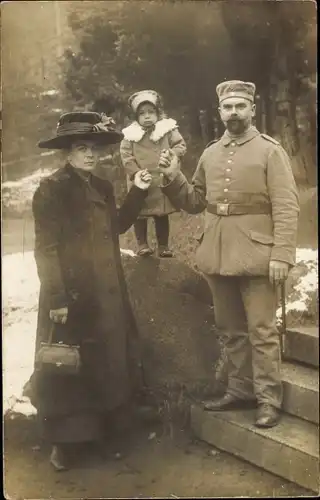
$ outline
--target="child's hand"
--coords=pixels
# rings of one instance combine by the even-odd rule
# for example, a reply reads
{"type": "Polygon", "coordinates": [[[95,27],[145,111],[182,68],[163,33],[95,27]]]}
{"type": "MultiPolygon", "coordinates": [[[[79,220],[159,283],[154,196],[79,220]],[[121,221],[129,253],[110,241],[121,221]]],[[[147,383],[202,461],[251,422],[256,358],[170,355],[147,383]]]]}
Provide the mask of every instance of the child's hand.
{"type": "Polygon", "coordinates": [[[134,181],[134,185],[139,188],[143,190],[147,190],[150,186],[152,181],[152,177],[148,170],[144,169],[139,171],[135,174],[134,181]]]}
{"type": "Polygon", "coordinates": [[[161,173],[165,175],[167,178],[172,179],[174,178],[179,170],[179,161],[177,155],[170,149],[168,150],[164,150],[161,152],[158,166],[161,173]]]}

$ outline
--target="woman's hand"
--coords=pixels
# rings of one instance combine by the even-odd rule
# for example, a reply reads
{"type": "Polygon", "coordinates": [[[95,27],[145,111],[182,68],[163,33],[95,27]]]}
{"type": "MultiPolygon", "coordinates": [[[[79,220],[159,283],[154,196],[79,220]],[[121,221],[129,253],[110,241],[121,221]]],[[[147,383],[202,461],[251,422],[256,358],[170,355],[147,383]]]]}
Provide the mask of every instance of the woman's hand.
{"type": "Polygon", "coordinates": [[[135,174],[134,181],[134,185],[139,188],[143,190],[147,190],[150,186],[152,181],[152,177],[148,170],[144,169],[139,171],[135,174]]]}
{"type": "Polygon", "coordinates": [[[51,309],[49,315],[51,320],[56,323],[60,323],[65,324],[67,320],[68,314],[68,307],[63,307],[63,308],[52,310],[51,309]]]}
{"type": "Polygon", "coordinates": [[[179,160],[176,154],[170,149],[168,150],[164,150],[161,152],[158,166],[161,173],[166,176],[169,180],[173,179],[177,174],[180,169],[179,166],[179,160]]]}

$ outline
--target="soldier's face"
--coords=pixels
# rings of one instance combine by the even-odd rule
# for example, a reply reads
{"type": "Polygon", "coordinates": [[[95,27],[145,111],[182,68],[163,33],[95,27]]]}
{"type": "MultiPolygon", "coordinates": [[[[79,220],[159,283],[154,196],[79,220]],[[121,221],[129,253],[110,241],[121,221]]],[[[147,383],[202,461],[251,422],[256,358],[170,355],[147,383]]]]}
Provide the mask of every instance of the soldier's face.
{"type": "Polygon", "coordinates": [[[98,162],[101,151],[101,149],[94,141],[86,140],[78,140],[73,143],[68,153],[68,161],[76,168],[86,171],[92,171],[96,166],[98,162]]]}
{"type": "Polygon", "coordinates": [[[248,100],[244,98],[236,97],[229,97],[222,102],[219,108],[220,117],[229,132],[236,135],[241,134],[252,124],[252,120],[255,115],[255,105],[248,100]]]}

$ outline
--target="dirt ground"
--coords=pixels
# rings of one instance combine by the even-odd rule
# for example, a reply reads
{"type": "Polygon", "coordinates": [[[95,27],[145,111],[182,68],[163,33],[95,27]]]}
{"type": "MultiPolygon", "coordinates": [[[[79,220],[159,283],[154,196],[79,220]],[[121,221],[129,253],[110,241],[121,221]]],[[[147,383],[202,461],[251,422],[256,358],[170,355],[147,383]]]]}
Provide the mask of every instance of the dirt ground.
{"type": "MultiPolygon", "coordinates": [[[[35,419],[16,415],[14,419],[6,418],[4,428],[4,493],[6,498],[16,500],[52,498],[56,500],[64,498],[143,498],[158,497],[171,498],[194,497],[294,497],[311,495],[311,493],[297,486],[194,439],[189,429],[176,429],[172,437],[166,433],[161,423],[134,422],[131,428],[121,432],[112,432],[106,448],[107,456],[103,459],[85,452],[73,469],[60,474],[53,471],[48,462],[48,450],[38,439],[35,419]]],[[[24,219],[4,219],[2,229],[3,254],[8,254],[33,249],[33,223],[30,218],[24,219]]],[[[315,229],[316,208],[315,193],[306,193],[308,209],[303,211],[299,232],[299,246],[310,248],[317,248],[317,237],[315,229]]],[[[190,231],[186,231],[186,225],[181,223],[181,214],[174,214],[173,226],[183,226],[184,233],[195,234],[194,227],[189,227],[190,231]]],[[[177,257],[187,260],[177,247],[176,250],[177,257]]],[[[180,248],[186,248],[187,243],[183,242],[180,248]]],[[[179,241],[179,235],[175,235],[175,241],[179,241]]],[[[189,246],[188,253],[193,250],[189,246]]]]}
{"type": "Polygon", "coordinates": [[[101,498],[141,498],[160,497],[164,498],[237,497],[294,497],[307,495],[311,493],[296,486],[196,440],[187,431],[177,430],[170,436],[164,433],[161,423],[137,422],[130,428],[116,433],[109,439],[105,458],[93,453],[84,452],[72,470],[59,473],[54,472],[48,462],[48,448],[39,446],[35,418],[18,417],[13,420],[8,420],[5,425],[4,456],[4,485],[6,498],[16,500],[52,498],[56,500],[64,498],[82,499],[101,498]]]}

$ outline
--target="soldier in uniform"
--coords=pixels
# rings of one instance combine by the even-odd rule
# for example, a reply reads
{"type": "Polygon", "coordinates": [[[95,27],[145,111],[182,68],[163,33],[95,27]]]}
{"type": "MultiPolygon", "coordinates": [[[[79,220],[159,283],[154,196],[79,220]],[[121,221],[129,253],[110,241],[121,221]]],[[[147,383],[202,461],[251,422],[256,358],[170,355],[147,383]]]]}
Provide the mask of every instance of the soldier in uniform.
{"type": "Polygon", "coordinates": [[[277,141],[267,135],[261,133],[251,124],[255,113],[254,95],[256,86],[252,83],[235,80],[221,83],[217,86],[220,117],[226,128],[221,139],[208,145],[200,158],[191,185],[179,170],[176,156],[169,150],[162,153],[158,167],[164,175],[164,192],[176,207],[191,213],[199,213],[205,210],[204,230],[196,256],[196,263],[207,279],[212,293],[217,326],[224,335],[228,367],[228,384],[224,396],[205,403],[205,409],[211,411],[226,410],[244,407],[257,407],[256,427],[272,427],[278,423],[282,401],[282,388],[280,372],[280,340],[276,325],[277,285],[287,278],[289,270],[294,264],[299,208],[297,191],[288,155],[277,141]]]}

